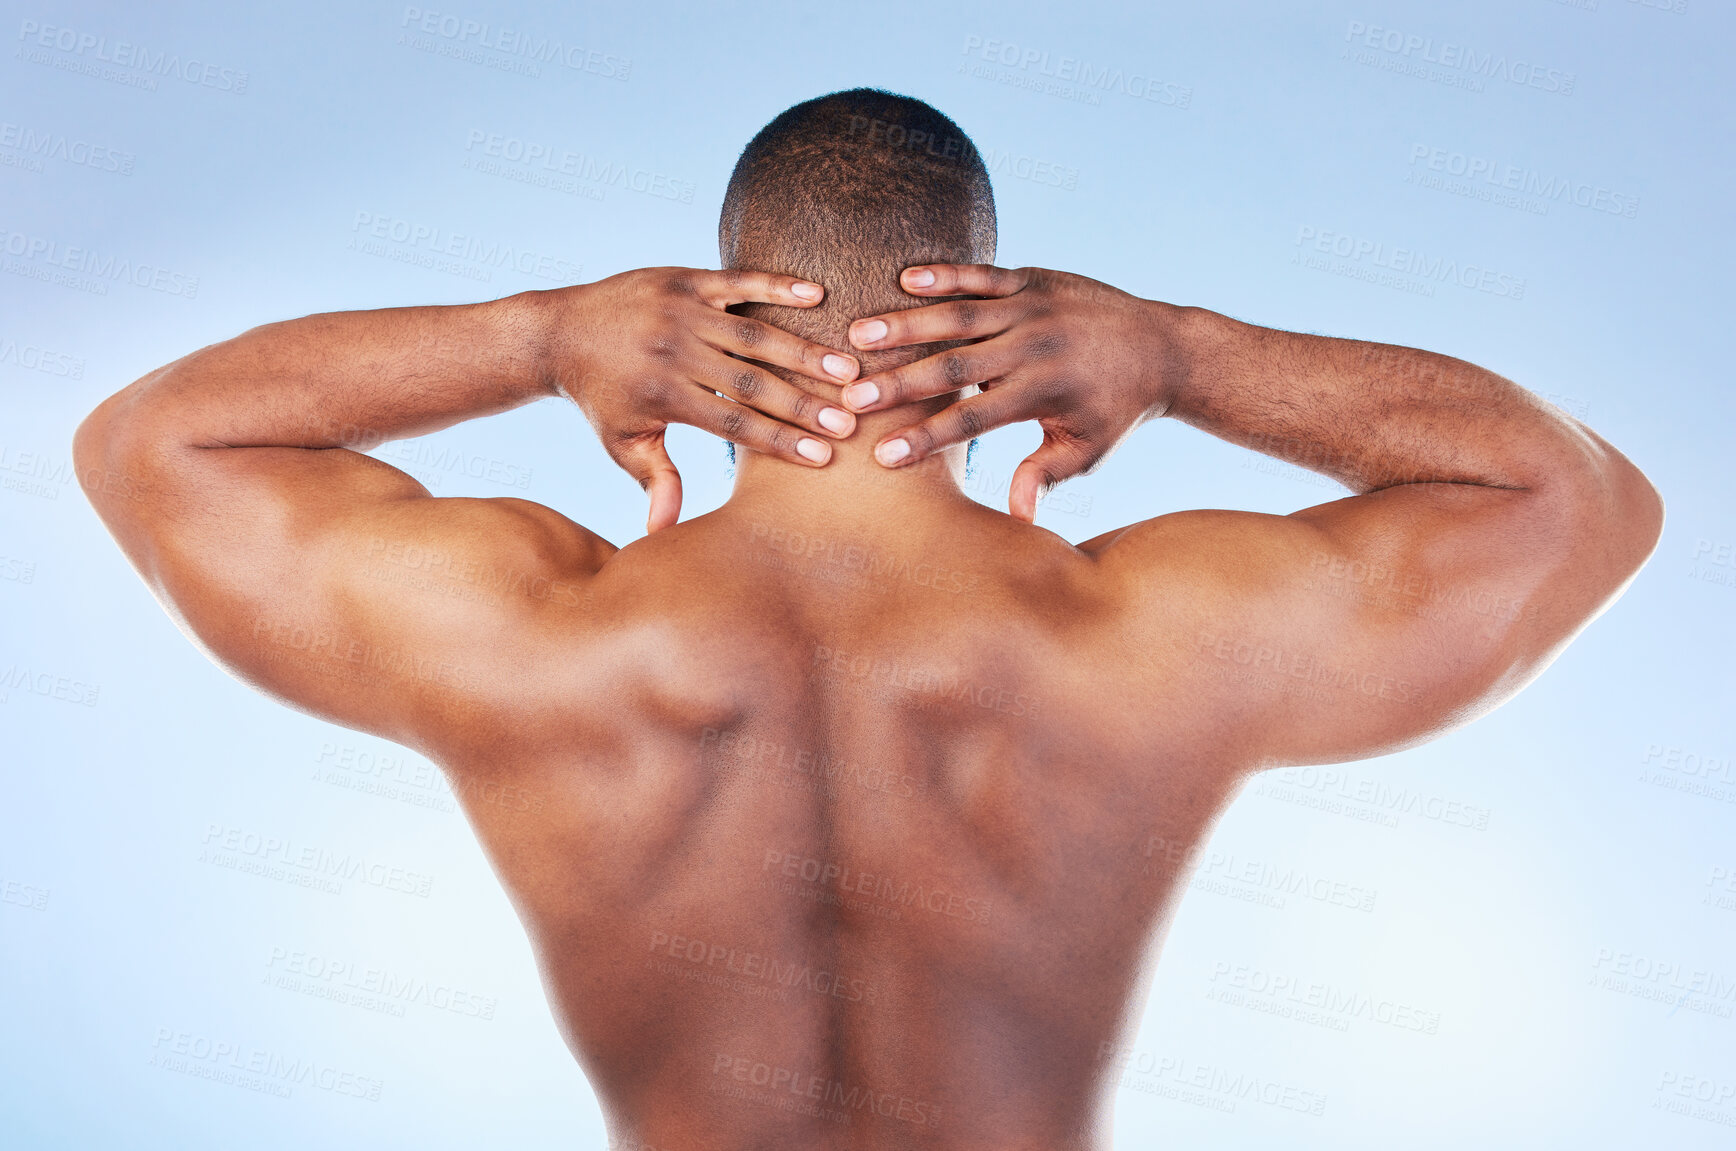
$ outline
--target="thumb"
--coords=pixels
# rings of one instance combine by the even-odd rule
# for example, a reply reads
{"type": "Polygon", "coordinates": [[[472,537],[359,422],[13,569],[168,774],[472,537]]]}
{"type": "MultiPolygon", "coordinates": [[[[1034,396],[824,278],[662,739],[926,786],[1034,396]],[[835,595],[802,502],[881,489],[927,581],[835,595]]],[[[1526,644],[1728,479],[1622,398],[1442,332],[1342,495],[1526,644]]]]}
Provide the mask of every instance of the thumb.
{"type": "Polygon", "coordinates": [[[647,534],[652,534],[678,522],[682,503],[682,482],[678,472],[665,452],[663,458],[665,466],[656,472],[645,486],[649,496],[650,504],[647,521],[647,534]]]}
{"type": "Polygon", "coordinates": [[[613,455],[616,462],[635,479],[648,495],[650,504],[647,522],[647,534],[652,534],[678,522],[682,501],[682,484],[680,476],[667,451],[663,428],[623,445],[613,455]]]}
{"type": "Polygon", "coordinates": [[[1009,511],[1015,518],[1034,524],[1036,505],[1058,484],[1086,470],[1088,465],[1077,444],[1057,439],[1046,430],[1043,443],[1017,467],[1009,485],[1009,511]]]}

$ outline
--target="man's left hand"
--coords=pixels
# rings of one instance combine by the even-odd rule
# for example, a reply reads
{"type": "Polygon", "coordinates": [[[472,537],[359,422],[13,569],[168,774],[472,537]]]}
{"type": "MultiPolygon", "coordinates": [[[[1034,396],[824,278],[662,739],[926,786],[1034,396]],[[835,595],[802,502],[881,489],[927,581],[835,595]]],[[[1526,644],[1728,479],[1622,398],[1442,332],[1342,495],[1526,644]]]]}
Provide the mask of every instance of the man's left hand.
{"type": "Polygon", "coordinates": [[[855,412],[873,411],[978,385],[983,394],[962,399],[936,415],[884,437],[875,447],[876,458],[887,467],[903,466],[992,429],[1028,419],[1040,422],[1044,443],[1015,470],[1009,493],[1009,510],[1017,518],[1033,522],[1037,502],[1056,484],[1094,469],[1138,425],[1163,412],[1163,399],[1176,369],[1170,330],[1176,310],[1139,298],[1089,278],[1040,268],[1005,269],[989,265],[936,264],[907,268],[900,279],[905,292],[921,297],[966,297],[854,321],[849,336],[857,349],[876,351],[939,341],[974,342],[857,381],[843,390],[844,406],[855,412]]]}

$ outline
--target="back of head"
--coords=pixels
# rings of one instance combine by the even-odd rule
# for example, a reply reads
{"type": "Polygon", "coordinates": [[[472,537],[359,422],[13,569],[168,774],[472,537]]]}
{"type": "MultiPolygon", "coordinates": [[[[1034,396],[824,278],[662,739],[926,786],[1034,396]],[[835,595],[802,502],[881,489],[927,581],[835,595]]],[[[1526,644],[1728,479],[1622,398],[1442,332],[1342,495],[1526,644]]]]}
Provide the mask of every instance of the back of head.
{"type": "MultiPolygon", "coordinates": [[[[901,291],[898,274],[912,264],[993,262],[996,237],[995,211],[988,173],[976,148],[952,120],[924,102],[875,89],[841,91],[796,105],[772,120],[746,147],[733,172],[720,216],[719,239],[723,267],[787,273],[824,285],[827,295],[821,306],[805,310],[750,304],[732,310],[772,323],[811,340],[852,352],[845,331],[852,320],[925,303],[901,291]]],[[[931,347],[860,356],[865,373],[912,360],[935,350],[931,347]]]]}

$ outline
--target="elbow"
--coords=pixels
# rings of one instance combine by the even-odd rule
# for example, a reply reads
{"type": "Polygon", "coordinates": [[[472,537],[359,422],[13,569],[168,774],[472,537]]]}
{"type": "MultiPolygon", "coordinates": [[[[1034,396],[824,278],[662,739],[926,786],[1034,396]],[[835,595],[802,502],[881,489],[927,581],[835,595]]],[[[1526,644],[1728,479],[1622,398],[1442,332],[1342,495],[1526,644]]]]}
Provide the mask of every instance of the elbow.
{"type": "Polygon", "coordinates": [[[1639,571],[1654,553],[1661,539],[1665,516],[1664,502],[1660,493],[1643,472],[1624,456],[1614,454],[1609,471],[1603,521],[1609,547],[1618,566],[1623,567],[1623,583],[1639,571]]]}
{"type": "Polygon", "coordinates": [[[1580,424],[1574,429],[1572,449],[1556,458],[1557,467],[1552,469],[1550,512],[1575,541],[1575,550],[1607,571],[1616,587],[1625,586],[1654,553],[1660,541],[1664,524],[1664,501],[1656,487],[1639,467],[1598,434],[1580,424]]]}
{"type": "Polygon", "coordinates": [[[84,418],[74,433],[72,444],[72,456],[75,474],[87,496],[93,494],[93,486],[100,488],[100,477],[107,468],[112,442],[113,407],[116,397],[111,396],[84,418]]]}
{"type": "Polygon", "coordinates": [[[143,494],[147,458],[154,441],[141,415],[135,388],[130,387],[108,397],[79,424],[73,436],[72,455],[75,474],[82,490],[106,521],[124,505],[115,503],[114,496],[134,500],[143,494]]]}
{"type": "Polygon", "coordinates": [[[1657,550],[1664,524],[1664,503],[1659,491],[1642,471],[1614,449],[1575,491],[1570,507],[1557,508],[1576,542],[1575,549],[1588,577],[1613,595],[1625,588],[1657,550]]]}

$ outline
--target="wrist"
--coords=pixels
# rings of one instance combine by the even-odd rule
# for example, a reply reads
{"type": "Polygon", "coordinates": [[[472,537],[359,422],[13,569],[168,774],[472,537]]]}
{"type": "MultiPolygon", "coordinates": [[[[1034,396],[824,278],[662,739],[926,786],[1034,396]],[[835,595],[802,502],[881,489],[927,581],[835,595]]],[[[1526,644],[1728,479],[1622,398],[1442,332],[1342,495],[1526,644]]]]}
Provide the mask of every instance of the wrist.
{"type": "Polygon", "coordinates": [[[1173,305],[1159,301],[1144,301],[1149,313],[1149,330],[1155,333],[1155,346],[1151,354],[1155,366],[1146,393],[1149,417],[1182,416],[1197,406],[1198,393],[1208,377],[1209,366],[1220,361],[1234,321],[1205,308],[1173,305]]]}
{"type": "Polygon", "coordinates": [[[576,285],[563,288],[528,292],[500,301],[515,306],[514,327],[520,326],[530,337],[528,343],[534,350],[534,377],[537,390],[546,395],[564,397],[577,403],[583,377],[575,350],[583,337],[585,304],[591,285],[576,285]]]}

